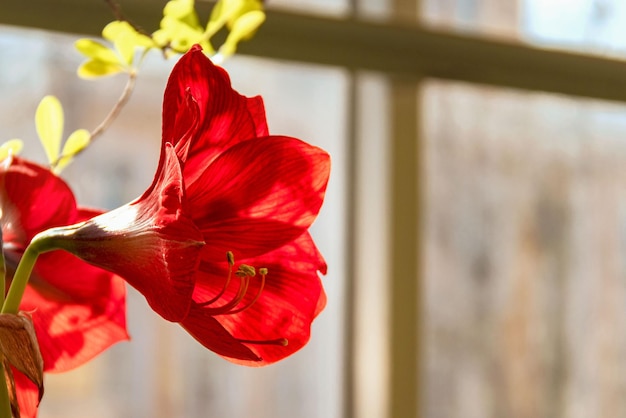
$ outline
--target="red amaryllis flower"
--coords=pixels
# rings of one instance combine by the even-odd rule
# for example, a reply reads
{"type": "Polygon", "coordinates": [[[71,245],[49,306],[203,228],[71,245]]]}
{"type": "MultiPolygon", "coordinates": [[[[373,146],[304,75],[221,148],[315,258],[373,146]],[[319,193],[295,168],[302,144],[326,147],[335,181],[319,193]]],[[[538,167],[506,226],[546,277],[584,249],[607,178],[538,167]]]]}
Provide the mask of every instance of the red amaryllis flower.
{"type": "MultiPolygon", "coordinates": [[[[90,265],[63,251],[54,251],[40,255],[37,261],[19,307],[21,311],[29,312],[32,319],[44,362],[44,372],[63,372],[83,364],[116,342],[128,339],[125,316],[125,285],[122,279],[111,273],[90,265]]],[[[3,249],[10,279],[26,247],[34,235],[48,228],[71,224],[93,217],[101,212],[81,208],[77,208],[73,193],[63,181],[48,170],[26,160],[15,157],[0,169],[0,222],[4,244],[3,249]]],[[[22,418],[35,416],[38,402],[38,389],[25,376],[14,370],[22,418]]]]}
{"type": "Polygon", "coordinates": [[[63,228],[49,236],[54,246],[65,249],[91,263],[119,274],[142,293],[154,310],[170,321],[178,322],[204,346],[237,363],[261,365],[279,360],[301,348],[309,339],[311,321],[325,306],[325,297],[318,272],[325,273],[326,266],[307,230],[317,215],[323,200],[329,173],[329,156],[322,150],[294,138],[269,135],[261,97],[247,98],[232,89],[227,73],[210,62],[196,46],[180,59],[171,74],[164,96],[162,153],[154,182],[141,197],[127,205],[70,228],[63,228]]]}

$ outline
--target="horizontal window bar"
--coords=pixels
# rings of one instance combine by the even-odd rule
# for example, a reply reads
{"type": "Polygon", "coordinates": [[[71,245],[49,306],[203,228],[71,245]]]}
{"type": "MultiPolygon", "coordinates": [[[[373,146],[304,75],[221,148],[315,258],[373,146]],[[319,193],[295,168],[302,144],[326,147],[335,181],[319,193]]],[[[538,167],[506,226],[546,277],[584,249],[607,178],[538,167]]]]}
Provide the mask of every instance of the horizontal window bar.
{"type": "MultiPolygon", "coordinates": [[[[240,53],[268,58],[378,71],[388,73],[455,80],[609,100],[626,101],[626,63],[619,60],[567,52],[540,49],[519,43],[435,31],[424,27],[310,16],[270,10],[266,22],[253,40],[242,45],[240,53]]],[[[67,0],[3,0],[0,23],[59,31],[98,35],[104,24],[111,20],[111,12],[103,1],[67,0]]],[[[150,31],[157,28],[162,10],[153,1],[122,1],[124,13],[134,21],[150,31]]],[[[207,3],[200,6],[209,9],[207,3]]]]}

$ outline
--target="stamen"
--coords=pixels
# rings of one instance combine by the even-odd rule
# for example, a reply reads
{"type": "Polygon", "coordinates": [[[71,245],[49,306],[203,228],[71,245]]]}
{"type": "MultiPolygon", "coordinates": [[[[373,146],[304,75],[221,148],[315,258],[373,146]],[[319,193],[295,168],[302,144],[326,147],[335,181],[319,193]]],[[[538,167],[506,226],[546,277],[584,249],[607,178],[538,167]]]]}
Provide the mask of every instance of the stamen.
{"type": "Polygon", "coordinates": [[[220,292],[214,297],[208,301],[203,302],[198,304],[202,307],[207,306],[215,302],[221,298],[225,292],[227,288],[230,283],[232,275],[232,268],[234,264],[234,256],[232,252],[228,250],[227,255],[227,261],[229,265],[227,278],[220,292]]]}
{"type": "MultiPolygon", "coordinates": [[[[250,282],[250,278],[255,277],[257,272],[254,267],[246,264],[240,264],[234,275],[240,279],[239,287],[235,296],[228,302],[221,306],[206,309],[207,313],[214,316],[221,315],[227,315],[236,314],[246,310],[256,303],[260,297],[264,289],[266,278],[268,272],[268,268],[260,268],[259,273],[262,278],[255,296],[241,307],[237,308],[237,305],[242,302],[247,294],[250,282]]],[[[228,276],[221,290],[216,296],[209,300],[197,304],[201,307],[206,307],[218,301],[226,292],[230,284],[232,277],[232,268],[235,262],[233,252],[227,251],[228,272],[228,276]]]]}
{"type": "MultiPolygon", "coordinates": [[[[248,291],[251,278],[256,276],[257,272],[254,267],[246,264],[241,264],[238,268],[234,275],[240,279],[239,288],[235,296],[228,302],[220,307],[208,308],[206,310],[211,316],[237,314],[244,311],[254,305],[259,299],[265,287],[266,277],[268,274],[268,269],[264,267],[258,269],[261,280],[254,297],[242,307],[236,308],[238,304],[242,302],[248,291]]],[[[228,275],[224,285],[218,295],[208,301],[197,304],[203,308],[214,303],[222,297],[230,284],[232,276],[232,268],[235,263],[233,252],[227,251],[228,275]]],[[[285,338],[278,338],[269,340],[251,340],[237,339],[240,343],[254,345],[262,345],[287,346],[289,341],[285,338]]]]}
{"type": "Polygon", "coordinates": [[[260,267],[259,272],[261,276],[261,283],[257,292],[257,293],[253,299],[243,307],[228,312],[228,314],[234,314],[239,313],[247,309],[253,305],[259,299],[264,288],[266,275],[267,275],[268,271],[266,268],[261,268],[260,267]]]}
{"type": "Polygon", "coordinates": [[[222,314],[226,314],[238,305],[244,297],[247,291],[249,283],[249,276],[245,275],[246,276],[237,275],[240,279],[240,285],[237,293],[235,297],[229,302],[222,306],[214,308],[209,308],[208,313],[213,316],[222,314]]]}

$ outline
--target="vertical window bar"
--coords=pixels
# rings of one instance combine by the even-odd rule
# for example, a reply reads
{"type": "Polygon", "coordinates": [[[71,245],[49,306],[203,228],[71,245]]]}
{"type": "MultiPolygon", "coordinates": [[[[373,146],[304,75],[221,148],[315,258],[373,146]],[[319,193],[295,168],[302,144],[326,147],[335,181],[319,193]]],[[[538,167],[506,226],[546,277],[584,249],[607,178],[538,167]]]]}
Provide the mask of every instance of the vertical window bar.
{"type": "Polygon", "coordinates": [[[397,79],[392,81],[391,90],[391,217],[390,221],[391,247],[389,283],[391,287],[390,320],[391,341],[390,352],[390,405],[392,418],[417,418],[419,409],[419,372],[421,352],[420,336],[421,312],[421,241],[420,224],[422,216],[422,206],[419,202],[422,193],[419,176],[421,172],[421,154],[417,123],[418,109],[418,81],[414,79],[401,80],[397,79]]]}
{"type": "Polygon", "coordinates": [[[355,387],[354,383],[355,375],[355,316],[357,300],[354,296],[356,284],[356,259],[357,255],[355,249],[357,210],[357,159],[358,151],[356,106],[357,102],[357,91],[356,70],[350,70],[348,75],[347,98],[347,122],[346,133],[347,137],[346,168],[346,192],[347,212],[345,228],[346,246],[345,288],[344,315],[345,326],[344,345],[343,418],[351,418],[355,417],[355,387]]]}
{"type": "MultiPolygon", "coordinates": [[[[422,266],[421,261],[422,254],[420,225],[422,217],[420,175],[423,171],[418,128],[418,93],[419,81],[416,74],[414,78],[392,78],[390,91],[391,135],[390,169],[391,179],[391,218],[390,222],[391,244],[390,267],[390,329],[391,335],[390,358],[390,383],[389,388],[390,418],[419,418],[421,392],[420,383],[421,348],[420,335],[422,306],[421,283],[422,266]]],[[[396,20],[416,22],[418,15],[418,0],[394,0],[392,13],[396,20]]]]}

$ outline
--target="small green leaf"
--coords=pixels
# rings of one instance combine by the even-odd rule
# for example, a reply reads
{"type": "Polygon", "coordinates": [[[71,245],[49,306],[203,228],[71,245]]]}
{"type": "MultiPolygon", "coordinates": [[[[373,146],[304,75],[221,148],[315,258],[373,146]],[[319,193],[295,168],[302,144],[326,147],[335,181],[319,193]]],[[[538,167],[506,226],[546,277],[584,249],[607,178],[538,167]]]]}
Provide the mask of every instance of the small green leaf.
{"type": "Polygon", "coordinates": [[[207,26],[206,32],[211,36],[227,23],[230,28],[238,18],[251,11],[263,11],[263,3],[259,0],[219,0],[213,9],[207,26]]]}
{"type": "Polygon", "coordinates": [[[223,0],[219,0],[213,8],[205,31],[206,35],[210,38],[222,28],[226,22],[227,19],[223,18],[224,14],[223,0]]]}
{"type": "Polygon", "coordinates": [[[89,39],[80,39],[75,42],[75,46],[78,51],[89,58],[111,64],[120,64],[120,57],[112,50],[108,47],[96,41],[89,39]]]}
{"type": "Polygon", "coordinates": [[[63,130],[64,119],[63,110],[61,104],[57,98],[53,96],[45,96],[41,101],[36,111],[35,119],[36,129],[47,156],[50,163],[55,162],[59,155],[63,130]]]}
{"type": "Polygon", "coordinates": [[[72,161],[73,157],[88,146],[91,139],[90,132],[85,129],[78,129],[71,134],[66,141],[62,150],[61,157],[56,164],[53,171],[58,174],[64,168],[72,161]]]}
{"type": "Polygon", "coordinates": [[[239,4],[231,6],[233,7],[227,16],[227,26],[232,27],[236,20],[248,13],[255,11],[259,11],[263,12],[263,5],[262,1],[258,0],[228,0],[226,1],[236,2],[239,4]]]}
{"type": "Polygon", "coordinates": [[[187,52],[194,44],[198,43],[202,44],[206,51],[212,52],[212,48],[204,38],[201,28],[194,28],[169,16],[165,16],[161,22],[161,29],[152,35],[157,43],[163,45],[169,44],[171,48],[178,52],[183,53],[187,52]]]}
{"type": "Polygon", "coordinates": [[[95,78],[112,75],[116,74],[125,70],[125,68],[120,64],[108,63],[103,61],[95,60],[89,60],[80,65],[77,72],[80,77],[88,79],[95,78]]]}
{"type": "Polygon", "coordinates": [[[265,20],[265,13],[261,11],[251,11],[242,15],[237,19],[234,22],[225,42],[220,48],[220,54],[227,57],[235,53],[237,46],[240,41],[250,39],[265,20]]]}
{"type": "Polygon", "coordinates": [[[12,139],[0,145],[0,161],[3,161],[11,155],[18,155],[23,148],[23,141],[19,139],[12,139]]]}
{"type": "Polygon", "coordinates": [[[200,26],[195,7],[194,0],[171,0],[165,5],[162,15],[175,19],[195,28],[199,28],[200,26]]]}
{"type": "Polygon", "coordinates": [[[132,64],[136,48],[150,48],[155,46],[153,40],[149,37],[138,32],[130,23],[123,21],[114,21],[105,26],[102,33],[104,38],[112,42],[123,61],[127,65],[132,64]]]}
{"type": "Polygon", "coordinates": [[[122,21],[114,21],[109,23],[103,28],[102,33],[103,38],[109,41],[113,42],[119,36],[127,31],[130,25],[126,22],[122,21]]]}
{"type": "Polygon", "coordinates": [[[244,0],[220,0],[218,3],[220,7],[218,9],[214,16],[213,12],[210,20],[217,20],[215,21],[224,20],[229,20],[233,16],[237,15],[241,8],[245,7],[246,1],[244,0]]]}

